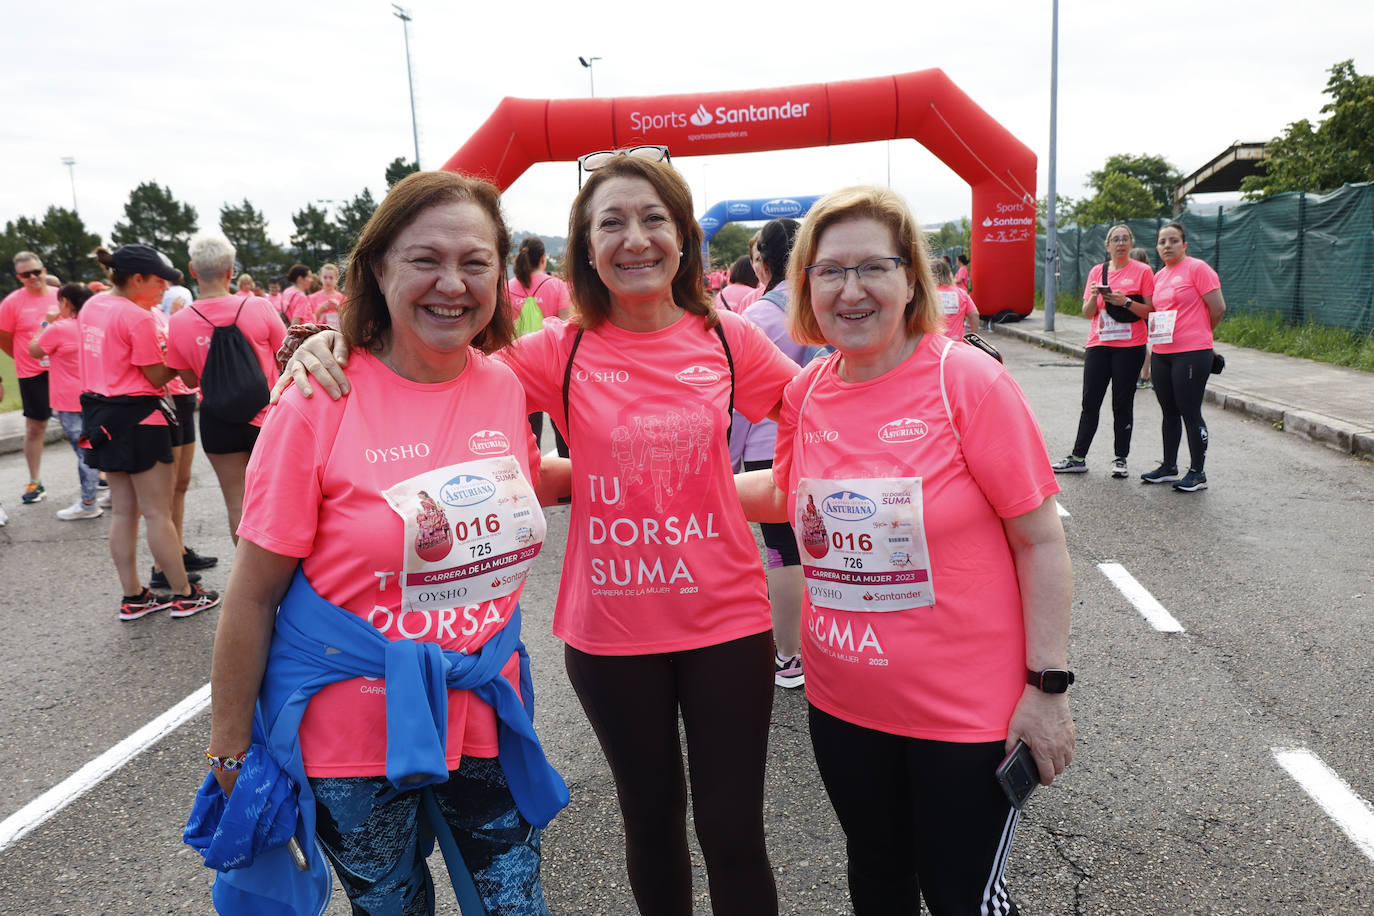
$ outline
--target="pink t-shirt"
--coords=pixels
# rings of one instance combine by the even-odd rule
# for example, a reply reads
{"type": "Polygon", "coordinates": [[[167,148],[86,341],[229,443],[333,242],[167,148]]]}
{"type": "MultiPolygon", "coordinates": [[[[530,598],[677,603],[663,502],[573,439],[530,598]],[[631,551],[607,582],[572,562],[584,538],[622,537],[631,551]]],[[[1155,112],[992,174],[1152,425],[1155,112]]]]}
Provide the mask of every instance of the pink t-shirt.
{"type": "MultiPolygon", "coordinates": [[[[179,396],[198,393],[199,389],[190,388],[178,376],[174,376],[165,387],[165,392],[169,395],[179,396]]],[[[160,333],[164,342],[164,351],[168,343],[170,320],[167,314],[162,312],[160,308],[150,310],[158,324],[160,333]]],[[[164,352],[164,363],[166,361],[164,352]]]]}
{"type": "Polygon", "coordinates": [[[796,489],[801,478],[827,479],[920,477],[923,525],[935,602],[932,606],[878,613],[835,610],[813,604],[808,591],[803,603],[802,650],[808,700],[826,712],[863,727],[921,739],[964,742],[1003,741],[1010,715],[1025,686],[1025,635],[1018,579],[1001,520],[1030,512],[1058,490],[1041,432],[1022,392],[1004,368],[972,347],[927,333],[907,361],[875,380],[850,384],[837,377],[835,357],[810,363],[786,390],[773,473],[789,494],[789,511],[795,519],[796,489]],[[948,420],[940,386],[940,352],[949,344],[944,376],[960,444],[948,420]],[[802,400],[818,372],[820,376],[799,419],[802,400]]]}
{"type": "MultiPolygon", "coordinates": [[[[1144,345],[1147,341],[1147,322],[1143,320],[1129,324],[1131,337],[1118,340],[1102,340],[1100,336],[1104,302],[1103,298],[1096,294],[1096,288],[1101,282],[1102,263],[1098,262],[1090,271],[1084,290],[1084,299],[1095,295],[1098,309],[1091,320],[1090,329],[1086,343],[1087,347],[1104,346],[1131,347],[1144,345]]],[[[1107,282],[1113,291],[1150,297],[1154,295],[1155,284],[1154,274],[1146,263],[1130,259],[1123,269],[1110,269],[1107,282]]]]}
{"type": "Polygon", "coordinates": [[[965,330],[965,317],[970,314],[976,316],[978,312],[975,304],[963,287],[949,286],[939,286],[938,296],[946,324],[944,333],[948,336],[962,341],[965,330]]]}
{"type": "Polygon", "coordinates": [[[35,295],[22,287],[7,295],[0,304],[0,331],[10,332],[13,336],[13,355],[17,378],[27,378],[39,375],[48,370],[47,361],[30,355],[28,351],[30,340],[42,330],[42,323],[48,314],[58,312],[56,291],[48,286],[44,294],[35,295]]]}
{"type": "Polygon", "coordinates": [[[508,292],[514,316],[518,317],[526,297],[534,294],[544,318],[557,317],[561,309],[568,309],[572,307],[567,284],[560,278],[541,273],[533,273],[529,287],[525,287],[517,278],[511,278],[508,282],[508,292]]]}
{"type": "Polygon", "coordinates": [[[283,291],[280,303],[280,309],[292,323],[309,323],[314,322],[314,314],[309,295],[292,286],[283,291]]]}
{"type": "Polygon", "coordinates": [[[269,294],[266,298],[274,309],[280,313],[282,310],[281,299],[282,301],[282,293],[277,293],[273,294],[269,294]]]}
{"type": "MultiPolygon", "coordinates": [[[[406,524],[381,495],[386,489],[423,473],[480,458],[513,454],[528,480],[538,468],[538,451],[526,419],[524,396],[510,369],[470,348],[468,366],[454,381],[425,385],[399,377],[368,351],[355,349],[348,367],[353,393],[337,402],[321,396],[306,400],[293,387],[270,413],[248,466],[240,536],[276,554],[302,558],[302,570],[319,595],[367,620],[390,639],[410,638],[457,651],[475,651],[507,623],[521,593],[452,610],[401,613],[400,579],[406,524]]],[[[308,776],[360,776],[385,774],[386,727],[384,682],[359,677],[326,686],[310,700],[299,733],[308,776]]],[[[455,770],[462,755],[497,756],[495,711],[469,691],[449,691],[447,762],[455,770]]],[[[518,689],[519,659],[514,652],[501,673],[518,689]]]]}
{"type": "Polygon", "coordinates": [[[52,409],[69,412],[81,412],[80,394],[83,389],[80,372],[80,333],[78,323],[75,319],[59,319],[42,331],[38,339],[39,346],[49,356],[49,396],[52,409]]]}
{"type": "MultiPolygon", "coordinates": [[[[546,411],[569,439],[573,463],[573,499],[568,541],[554,619],[554,633],[576,649],[599,655],[631,655],[701,648],[768,631],[771,623],[766,587],[756,545],[735,492],[726,440],[731,373],[721,341],[699,316],[688,314],[659,332],[633,333],[606,323],[584,334],[575,357],[569,395],[571,430],[563,413],[562,384],[577,326],[552,320],[501,353],[524,383],[530,411],[546,411]]],[[[732,313],[719,313],[734,363],[734,407],[753,421],[772,409],[798,368],[755,327],[732,313]]]]}
{"type": "Polygon", "coordinates": [[[1172,342],[1155,344],[1153,351],[1166,354],[1212,349],[1214,341],[1209,310],[1202,297],[1211,291],[1221,289],[1218,274],[1204,261],[1190,257],[1185,257],[1171,267],[1165,267],[1155,274],[1155,290],[1153,305],[1155,311],[1177,311],[1172,342]]]}
{"type": "MultiPolygon", "coordinates": [[[[265,298],[232,296],[199,300],[171,317],[167,351],[167,365],[172,369],[194,371],[198,377],[203,373],[214,325],[227,325],[235,322],[254,351],[269,386],[278,376],[274,354],[287,334],[279,315],[265,298]]],[[[251,421],[251,425],[261,426],[269,408],[265,408],[251,421]]]]}
{"type": "Polygon", "coordinates": [[[343,291],[336,288],[332,292],[322,289],[310,295],[311,316],[309,321],[327,323],[337,327],[339,310],[345,298],[343,291]],[[321,314],[319,306],[330,303],[321,314]]]}
{"type": "Polygon", "coordinates": [[[755,288],[742,284],[726,284],[716,296],[715,303],[716,308],[742,313],[746,307],[758,298],[755,288]]]}
{"type": "MultiPolygon", "coordinates": [[[[83,306],[76,319],[81,333],[82,347],[80,365],[84,390],[107,396],[130,395],[164,395],[163,389],[152,384],[139,367],[163,364],[165,339],[152,310],[143,308],[126,298],[109,293],[102,293],[91,297],[83,306]]],[[[167,425],[160,411],[153,411],[142,425],[167,425]]]]}
{"type": "Polygon", "coordinates": [[[966,266],[960,264],[954,276],[955,284],[966,289],[969,287],[969,272],[966,266]]]}

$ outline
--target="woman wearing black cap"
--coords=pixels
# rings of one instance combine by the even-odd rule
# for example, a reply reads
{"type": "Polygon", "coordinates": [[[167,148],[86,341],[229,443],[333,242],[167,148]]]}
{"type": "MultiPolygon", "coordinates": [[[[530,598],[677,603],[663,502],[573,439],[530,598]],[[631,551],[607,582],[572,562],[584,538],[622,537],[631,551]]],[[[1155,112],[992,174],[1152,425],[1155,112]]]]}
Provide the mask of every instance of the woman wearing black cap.
{"type": "Polygon", "coordinates": [[[120,620],[133,620],[165,608],[172,617],[187,617],[220,603],[218,594],[189,583],[171,511],[173,452],[169,418],[161,405],[162,388],[176,373],[164,364],[165,339],[149,309],[159,306],[163,292],[178,275],[167,257],[144,245],[125,245],[112,253],[101,247],[95,257],[111,276],[112,290],[92,297],[80,312],[83,436],[89,443],[88,464],[105,472],[113,496],[109,543],[124,595],[119,612],[120,620]],[[136,559],[137,533],[140,516],[146,521],[148,546],[174,593],[168,596],[155,595],[140,581],[136,559]]]}

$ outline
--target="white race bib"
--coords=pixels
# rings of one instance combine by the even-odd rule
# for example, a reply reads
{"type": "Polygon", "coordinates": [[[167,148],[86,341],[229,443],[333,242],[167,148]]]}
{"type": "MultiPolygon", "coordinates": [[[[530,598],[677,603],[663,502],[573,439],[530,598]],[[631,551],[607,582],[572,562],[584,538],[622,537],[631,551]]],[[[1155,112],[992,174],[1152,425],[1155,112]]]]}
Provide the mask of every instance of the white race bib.
{"type": "Polygon", "coordinates": [[[902,611],[935,604],[927,544],[924,532],[921,478],[826,479],[804,478],[798,482],[795,528],[802,555],[803,574],[813,605],[834,609],[863,612],[902,611]]]}
{"type": "Polygon", "coordinates": [[[1148,315],[1148,339],[1150,344],[1167,344],[1172,343],[1177,312],[1173,310],[1153,311],[1148,315]]]}
{"type": "Polygon", "coordinates": [[[1117,321],[1103,307],[1099,312],[1099,339],[1103,341],[1109,341],[1130,340],[1133,330],[1131,324],[1117,321]]]}
{"type": "Polygon", "coordinates": [[[953,315],[959,313],[959,299],[957,292],[948,290],[938,290],[943,315],[953,315]]]}
{"type": "Polygon", "coordinates": [[[522,584],[545,537],[546,523],[532,488],[512,455],[475,460],[433,470],[401,482],[382,493],[404,522],[402,611],[439,610],[481,603],[514,593],[522,584]]]}

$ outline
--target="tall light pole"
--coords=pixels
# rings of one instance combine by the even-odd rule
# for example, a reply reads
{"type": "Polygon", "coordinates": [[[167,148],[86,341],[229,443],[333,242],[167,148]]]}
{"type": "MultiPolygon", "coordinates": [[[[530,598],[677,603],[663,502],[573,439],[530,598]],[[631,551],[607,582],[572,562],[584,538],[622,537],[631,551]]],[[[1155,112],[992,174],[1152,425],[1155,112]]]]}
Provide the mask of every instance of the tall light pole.
{"type": "Polygon", "coordinates": [[[587,57],[579,56],[579,63],[589,70],[590,93],[592,97],[595,97],[594,78],[594,70],[593,66],[594,62],[602,58],[597,56],[587,57]]]}
{"type": "Polygon", "coordinates": [[[1050,117],[1050,134],[1048,164],[1048,197],[1047,204],[1044,287],[1045,330],[1051,332],[1055,331],[1057,246],[1056,195],[1057,109],[1058,10],[1058,0],[1053,0],[1050,117]]]}
{"type": "Polygon", "coordinates": [[[393,14],[403,22],[403,33],[405,45],[408,81],[415,155],[416,170],[420,169],[420,158],[418,142],[418,130],[416,118],[413,85],[413,76],[408,41],[408,24],[412,19],[410,12],[397,4],[392,2],[393,14]]]}
{"type": "Polygon", "coordinates": [[[74,171],[75,159],[69,156],[61,158],[61,162],[68,167],[72,193],[73,203],[73,211],[75,214],[78,210],[74,181],[74,171]]]}

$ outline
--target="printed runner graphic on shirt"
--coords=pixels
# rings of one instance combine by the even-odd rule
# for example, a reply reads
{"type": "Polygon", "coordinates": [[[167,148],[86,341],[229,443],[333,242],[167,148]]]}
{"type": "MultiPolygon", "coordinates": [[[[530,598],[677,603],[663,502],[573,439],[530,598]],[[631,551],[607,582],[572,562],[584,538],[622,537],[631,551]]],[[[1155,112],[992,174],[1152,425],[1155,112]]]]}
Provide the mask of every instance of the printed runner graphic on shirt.
{"type": "Polygon", "coordinates": [[[803,552],[803,574],[813,606],[864,613],[908,610],[935,604],[923,519],[921,478],[909,478],[801,479],[798,484],[796,530],[803,552]]]}
{"type": "Polygon", "coordinates": [[[434,610],[477,604],[511,594],[520,587],[541,548],[547,527],[534,493],[513,455],[475,460],[427,472],[390,487],[383,495],[405,522],[402,606],[404,612],[434,610]]]}
{"type": "Polygon", "coordinates": [[[656,512],[664,511],[668,499],[688,486],[689,479],[700,475],[709,455],[712,433],[710,418],[703,406],[697,409],[670,410],[666,415],[634,415],[624,424],[616,426],[611,433],[612,455],[617,464],[617,491],[611,503],[624,506],[634,487],[651,491],[656,512]]]}

